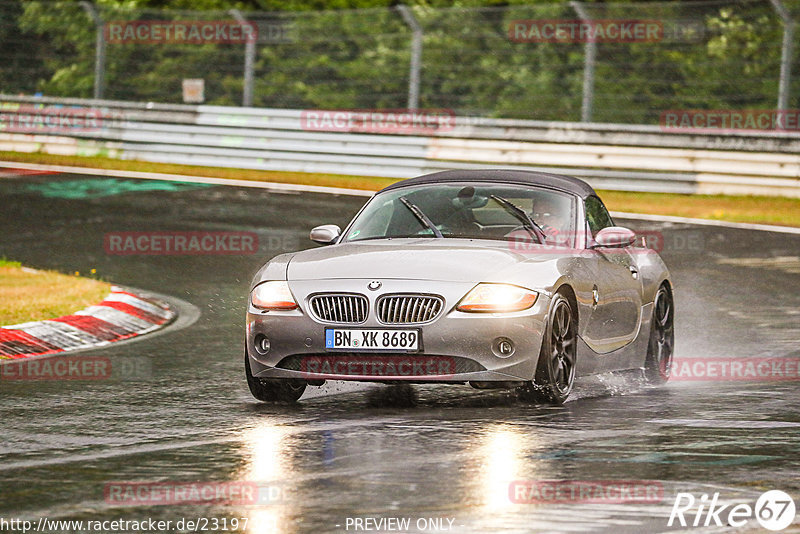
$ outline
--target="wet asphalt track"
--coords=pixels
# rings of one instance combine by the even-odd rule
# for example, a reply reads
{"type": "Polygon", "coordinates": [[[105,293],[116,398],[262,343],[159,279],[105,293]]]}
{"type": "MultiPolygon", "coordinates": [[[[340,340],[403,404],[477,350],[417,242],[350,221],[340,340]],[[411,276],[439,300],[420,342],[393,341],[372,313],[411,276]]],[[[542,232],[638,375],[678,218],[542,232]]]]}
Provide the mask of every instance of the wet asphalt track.
{"type": "MultiPolygon", "coordinates": [[[[797,382],[681,382],[661,388],[644,387],[636,378],[611,376],[580,382],[574,399],[561,408],[526,406],[506,392],[483,392],[464,387],[415,387],[419,400],[414,407],[403,406],[408,393],[377,386],[311,387],[297,406],[256,404],[247,390],[242,371],[243,314],[250,277],[264,260],[283,251],[312,246],[306,237],[310,227],[327,222],[344,225],[365,199],[315,194],[282,194],[260,189],[191,186],[167,191],[137,190],[144,181],[106,181],[73,175],[0,178],[0,254],[36,267],[85,273],[93,268],[106,280],[174,296],[195,306],[201,315],[187,328],[96,351],[114,362],[145,361],[147,372],[136,381],[0,382],[0,517],[98,519],[249,518],[247,533],[346,532],[347,517],[400,517],[453,519],[450,532],[653,532],[665,530],[676,492],[720,492],[722,501],[751,503],[766,489],[781,489],[800,498],[800,412],[797,382]],[[282,498],[266,506],[117,506],[104,502],[104,485],[111,481],[251,481],[280,488],[282,498]],[[256,256],[117,256],[105,254],[102,237],[108,231],[236,230],[257,232],[262,248],[256,256]],[[664,501],[646,504],[509,504],[507,497],[509,481],[547,479],[629,479],[661,481],[664,501]]],[[[686,225],[625,222],[630,226],[661,231],[665,237],[664,257],[673,274],[677,307],[677,357],[800,356],[800,236],[686,225]]],[[[753,519],[748,528],[729,531],[758,531],[753,519]]]]}

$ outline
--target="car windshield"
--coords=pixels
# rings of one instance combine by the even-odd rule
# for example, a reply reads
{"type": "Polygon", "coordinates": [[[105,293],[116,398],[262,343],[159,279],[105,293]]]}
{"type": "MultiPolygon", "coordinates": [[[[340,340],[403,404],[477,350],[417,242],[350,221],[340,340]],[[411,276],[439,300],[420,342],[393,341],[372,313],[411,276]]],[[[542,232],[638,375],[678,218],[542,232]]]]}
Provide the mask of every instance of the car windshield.
{"type": "Polygon", "coordinates": [[[543,237],[546,243],[562,244],[573,234],[574,214],[574,203],[571,195],[546,189],[519,185],[468,183],[428,184],[391,190],[375,196],[353,222],[344,240],[350,242],[373,239],[413,237],[486,239],[512,241],[523,239],[541,242],[543,237]]]}

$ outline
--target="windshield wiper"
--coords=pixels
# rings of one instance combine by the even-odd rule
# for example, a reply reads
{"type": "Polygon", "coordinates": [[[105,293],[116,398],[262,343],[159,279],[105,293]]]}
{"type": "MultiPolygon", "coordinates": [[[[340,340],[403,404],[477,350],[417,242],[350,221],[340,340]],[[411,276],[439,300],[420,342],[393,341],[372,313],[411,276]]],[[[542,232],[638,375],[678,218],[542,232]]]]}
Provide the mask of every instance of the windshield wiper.
{"type": "Polygon", "coordinates": [[[490,195],[490,197],[501,205],[505,209],[516,218],[524,224],[542,245],[545,241],[544,231],[525,211],[506,199],[495,195],[490,195]]]}
{"type": "Polygon", "coordinates": [[[419,207],[409,201],[408,201],[406,197],[400,197],[399,201],[405,205],[426,227],[432,231],[436,238],[444,238],[441,232],[427,216],[421,211],[419,207]]]}

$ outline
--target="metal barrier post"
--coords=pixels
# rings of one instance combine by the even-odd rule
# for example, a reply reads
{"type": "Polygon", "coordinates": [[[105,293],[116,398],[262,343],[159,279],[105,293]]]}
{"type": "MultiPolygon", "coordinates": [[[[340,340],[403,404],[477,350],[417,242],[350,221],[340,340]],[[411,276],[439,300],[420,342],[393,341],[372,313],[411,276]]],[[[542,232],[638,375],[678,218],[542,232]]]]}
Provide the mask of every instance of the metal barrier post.
{"type": "MultiPolygon", "coordinates": [[[[581,122],[587,123],[592,122],[595,72],[597,43],[589,39],[585,44],[584,66],[583,87],[581,113],[581,122]]],[[[583,6],[579,1],[571,1],[570,5],[575,10],[582,21],[589,21],[590,19],[583,6]]]]}
{"type": "MultiPolygon", "coordinates": [[[[245,49],[245,57],[243,81],[243,89],[242,106],[247,107],[252,107],[253,103],[254,67],[256,47],[255,39],[250,38],[246,40],[245,49]]],[[[236,19],[239,24],[244,25],[248,24],[248,22],[238,9],[230,9],[229,13],[236,19]]]]}
{"type": "Polygon", "coordinates": [[[779,91],[777,107],[779,111],[788,109],[789,103],[789,96],[791,76],[791,63],[793,51],[793,46],[795,22],[792,19],[791,15],[782,2],[782,0],[771,0],[772,5],[781,18],[784,27],[782,43],[781,60],[781,66],[779,84],[779,91]]]}
{"type": "Polygon", "coordinates": [[[105,59],[106,55],[105,50],[104,22],[93,4],[87,1],[81,1],[80,4],[90,17],[96,26],[96,40],[95,61],[94,88],[93,99],[101,99],[104,97],[105,83],[105,59]]]}
{"type": "Polygon", "coordinates": [[[407,25],[411,28],[412,32],[410,71],[408,101],[408,109],[417,109],[419,104],[420,71],[421,67],[422,44],[423,32],[422,28],[407,5],[400,4],[396,6],[407,25]]]}

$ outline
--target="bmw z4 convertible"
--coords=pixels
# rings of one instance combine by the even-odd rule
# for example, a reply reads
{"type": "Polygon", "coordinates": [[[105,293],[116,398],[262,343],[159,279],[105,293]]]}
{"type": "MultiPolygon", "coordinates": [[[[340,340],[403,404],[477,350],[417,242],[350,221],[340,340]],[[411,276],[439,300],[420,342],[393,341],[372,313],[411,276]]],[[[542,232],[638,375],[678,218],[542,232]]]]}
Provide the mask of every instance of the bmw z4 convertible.
{"type": "Polygon", "coordinates": [[[576,178],[528,171],[473,170],[441,172],[399,182],[375,194],[342,232],[335,224],[313,228],[310,239],[327,246],[276,256],[258,271],[251,286],[246,319],[245,368],[249,389],[258,400],[292,402],[300,398],[307,386],[321,386],[327,379],[347,381],[468,384],[476,388],[515,388],[524,401],[560,404],[571,394],[576,376],[639,368],[650,383],[662,383],[669,378],[674,344],[673,289],[668,271],[658,254],[642,245],[631,230],[616,226],[600,198],[588,184],[576,178]]]}

